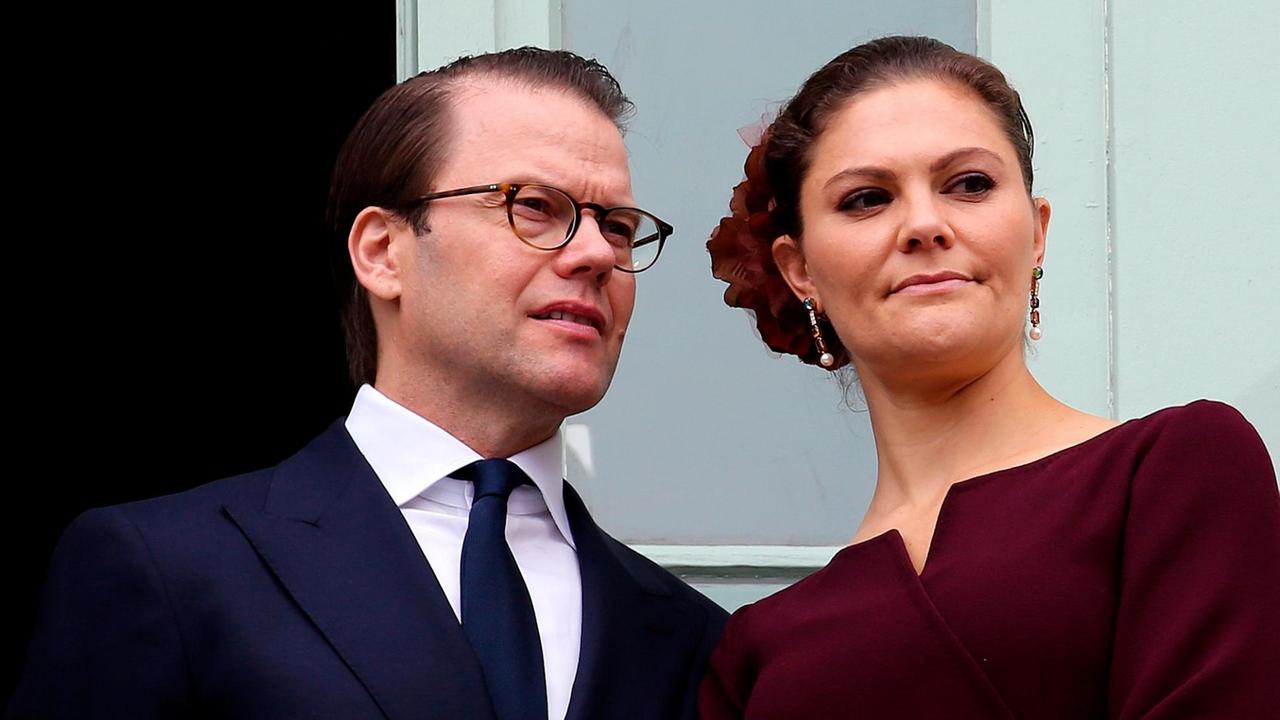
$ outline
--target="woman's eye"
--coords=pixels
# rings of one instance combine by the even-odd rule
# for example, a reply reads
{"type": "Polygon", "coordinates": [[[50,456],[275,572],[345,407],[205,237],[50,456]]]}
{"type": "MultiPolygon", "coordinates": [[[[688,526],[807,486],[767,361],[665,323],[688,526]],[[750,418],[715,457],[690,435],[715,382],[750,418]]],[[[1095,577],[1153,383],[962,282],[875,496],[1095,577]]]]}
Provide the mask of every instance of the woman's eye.
{"type": "Polygon", "coordinates": [[[984,174],[978,173],[970,173],[959,178],[949,186],[947,192],[958,194],[971,195],[979,195],[987,192],[993,188],[995,184],[993,180],[984,174]]]}
{"type": "Polygon", "coordinates": [[[863,189],[855,192],[846,197],[840,202],[838,209],[843,212],[856,212],[865,211],[886,204],[891,200],[890,196],[886,191],[877,189],[863,189]]]}

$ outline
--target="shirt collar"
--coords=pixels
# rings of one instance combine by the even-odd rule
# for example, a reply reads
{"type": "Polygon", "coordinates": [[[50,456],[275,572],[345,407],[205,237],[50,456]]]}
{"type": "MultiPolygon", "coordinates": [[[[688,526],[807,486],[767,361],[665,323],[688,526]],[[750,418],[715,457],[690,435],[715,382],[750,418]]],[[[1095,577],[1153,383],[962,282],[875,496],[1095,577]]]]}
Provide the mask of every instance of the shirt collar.
{"type": "MultiPolygon", "coordinates": [[[[403,507],[415,498],[429,491],[450,473],[481,458],[479,454],[440,427],[395,402],[370,385],[360,387],[344,426],[398,507],[403,507]]],[[[508,457],[530,477],[557,527],[570,545],[574,545],[564,500],[562,433],[558,432],[547,440],[508,457]]],[[[471,495],[468,482],[464,500],[469,508],[471,495]]],[[[513,493],[513,510],[517,498],[513,493]]]]}

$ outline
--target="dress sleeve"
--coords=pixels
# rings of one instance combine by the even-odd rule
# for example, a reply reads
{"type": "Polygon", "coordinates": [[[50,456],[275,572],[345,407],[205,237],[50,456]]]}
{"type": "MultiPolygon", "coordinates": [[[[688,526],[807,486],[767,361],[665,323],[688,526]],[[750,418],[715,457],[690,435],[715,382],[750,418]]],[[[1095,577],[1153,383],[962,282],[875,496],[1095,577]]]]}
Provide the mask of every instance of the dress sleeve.
{"type": "Polygon", "coordinates": [[[749,608],[743,608],[734,613],[727,622],[718,644],[711,656],[707,673],[699,688],[699,715],[702,720],[737,720],[745,716],[745,710],[754,674],[754,668],[742,641],[746,622],[745,611],[749,608]]]}
{"type": "Polygon", "coordinates": [[[176,621],[149,549],[138,529],[116,508],[89,511],[70,525],[55,550],[24,672],[5,716],[16,718],[160,718],[185,716],[188,672],[176,621]]]}
{"type": "Polygon", "coordinates": [[[1168,423],[1138,462],[1133,473],[1122,545],[1121,574],[1109,692],[1110,717],[1119,719],[1270,718],[1280,705],[1280,684],[1275,677],[1280,661],[1280,496],[1272,463],[1256,430],[1236,411],[1225,404],[1195,403],[1168,423]]]}

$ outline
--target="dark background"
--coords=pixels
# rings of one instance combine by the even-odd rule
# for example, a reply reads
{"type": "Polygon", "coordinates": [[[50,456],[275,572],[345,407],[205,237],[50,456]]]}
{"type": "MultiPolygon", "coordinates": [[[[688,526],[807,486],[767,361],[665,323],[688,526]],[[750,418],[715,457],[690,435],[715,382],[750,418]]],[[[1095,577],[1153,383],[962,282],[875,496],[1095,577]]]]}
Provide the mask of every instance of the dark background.
{"type": "Polygon", "coordinates": [[[395,82],[395,4],[342,0],[331,4],[138,8],[58,6],[32,14],[14,10],[8,21],[6,192],[7,357],[9,463],[0,545],[9,560],[0,698],[7,704],[21,667],[53,545],[69,520],[90,507],[179,491],[210,480],[277,463],[346,411],[354,391],[347,379],[332,268],[335,241],[323,222],[329,174],[343,138],[372,99],[395,82]]]}

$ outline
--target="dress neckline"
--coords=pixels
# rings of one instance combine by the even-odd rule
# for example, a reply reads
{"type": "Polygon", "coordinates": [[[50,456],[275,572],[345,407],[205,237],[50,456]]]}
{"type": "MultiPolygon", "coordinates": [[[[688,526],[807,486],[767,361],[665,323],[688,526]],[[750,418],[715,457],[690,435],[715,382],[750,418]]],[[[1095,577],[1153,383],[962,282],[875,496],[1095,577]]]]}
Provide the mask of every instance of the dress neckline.
{"type": "MultiPolygon", "coordinates": [[[[900,560],[905,560],[907,567],[922,581],[928,571],[937,548],[937,531],[946,515],[953,496],[1005,476],[1028,472],[1111,438],[1119,434],[1121,430],[1151,419],[1160,414],[1186,406],[1176,406],[1159,409],[1139,418],[1131,418],[1079,442],[1024,463],[987,472],[952,483],[948,488],[939,507],[938,515],[923,566],[916,572],[901,532],[896,526],[859,542],[848,544],[835,554],[829,564],[833,564],[837,559],[855,549],[885,542],[891,543],[900,560]]],[[[1187,405],[1205,402],[1205,400],[1198,400],[1187,405]]]]}

